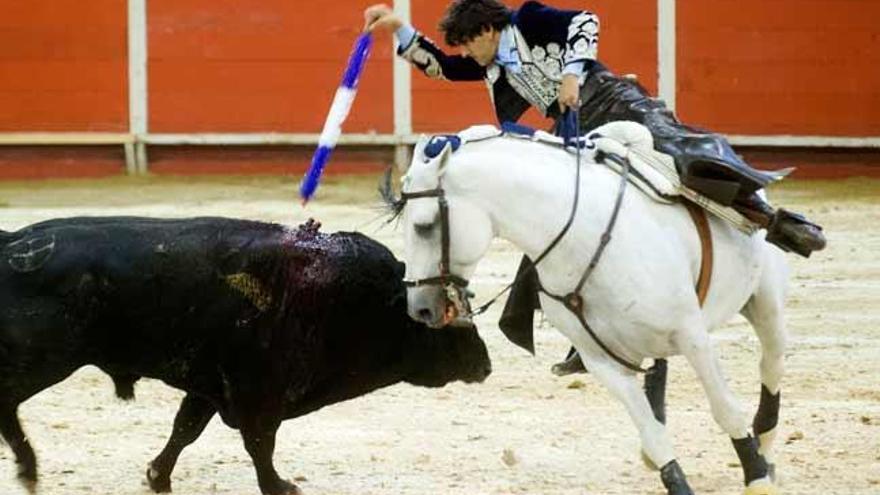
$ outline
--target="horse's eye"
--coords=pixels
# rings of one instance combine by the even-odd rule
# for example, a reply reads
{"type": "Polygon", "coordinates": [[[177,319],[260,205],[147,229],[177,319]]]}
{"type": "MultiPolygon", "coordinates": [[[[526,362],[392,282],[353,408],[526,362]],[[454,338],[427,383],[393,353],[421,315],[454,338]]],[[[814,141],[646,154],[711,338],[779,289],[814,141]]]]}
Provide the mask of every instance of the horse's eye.
{"type": "Polygon", "coordinates": [[[417,235],[421,237],[428,237],[430,236],[434,226],[432,222],[432,224],[414,224],[414,229],[417,235]]]}

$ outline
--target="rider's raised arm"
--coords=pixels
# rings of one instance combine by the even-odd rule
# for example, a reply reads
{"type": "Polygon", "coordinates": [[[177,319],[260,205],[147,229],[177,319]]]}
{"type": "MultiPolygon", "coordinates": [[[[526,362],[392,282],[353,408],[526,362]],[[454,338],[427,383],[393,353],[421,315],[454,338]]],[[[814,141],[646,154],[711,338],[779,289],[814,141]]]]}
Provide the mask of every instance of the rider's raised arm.
{"type": "Polygon", "coordinates": [[[428,76],[435,79],[443,79],[455,81],[473,81],[482,79],[486,76],[485,69],[472,59],[464,56],[446,54],[429,39],[417,31],[410,25],[405,24],[396,31],[399,43],[397,53],[428,76]]]}

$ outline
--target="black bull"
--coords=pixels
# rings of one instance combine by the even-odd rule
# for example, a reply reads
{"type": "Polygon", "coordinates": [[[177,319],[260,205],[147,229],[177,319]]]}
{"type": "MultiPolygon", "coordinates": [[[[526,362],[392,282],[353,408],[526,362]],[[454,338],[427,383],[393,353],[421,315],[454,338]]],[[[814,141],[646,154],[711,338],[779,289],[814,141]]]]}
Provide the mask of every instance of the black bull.
{"type": "Polygon", "coordinates": [[[402,266],[385,247],[358,233],[321,234],[312,222],[293,230],[274,224],[219,218],[175,220],[115,217],[57,219],[33,225],[14,233],[0,231],[0,432],[15,453],[21,480],[32,485],[37,480],[36,459],[17,417],[18,404],[90,363],[112,375],[120,396],[130,396],[138,377],[153,377],[185,392],[169,442],[147,469],[148,482],[154,491],[170,491],[170,476],[181,450],[196,439],[216,412],[228,426],[238,429],[255,466],[260,489],[268,494],[299,493],[296,487],[280,478],[273,467],[274,438],[281,421],[402,381],[421,386],[440,386],[455,380],[478,383],[487,377],[491,369],[487,351],[475,328],[432,330],[407,318],[402,266]]]}

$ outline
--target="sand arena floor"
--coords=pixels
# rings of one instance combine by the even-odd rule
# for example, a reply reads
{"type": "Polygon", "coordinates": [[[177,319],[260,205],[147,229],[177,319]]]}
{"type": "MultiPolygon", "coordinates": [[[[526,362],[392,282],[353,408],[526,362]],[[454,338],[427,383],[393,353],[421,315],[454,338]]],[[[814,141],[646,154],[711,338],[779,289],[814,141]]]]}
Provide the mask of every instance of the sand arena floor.
{"type": "MultiPolygon", "coordinates": [[[[472,495],[664,494],[657,474],[646,470],[639,459],[638,437],[624,411],[589,375],[557,378],[548,369],[567,351],[568,343],[546,322],[536,332],[538,352],[536,358],[508,343],[496,327],[500,305],[477,320],[492,355],[495,373],[479,387],[454,384],[438,391],[399,385],[286,422],[279,432],[275,461],[280,473],[297,481],[307,494],[472,495]]],[[[784,383],[778,453],[781,494],[880,495],[880,196],[879,180],[852,179],[838,182],[792,181],[772,190],[774,201],[806,214],[827,227],[830,247],[807,261],[790,255],[793,273],[787,313],[791,343],[784,383]]],[[[360,230],[401,252],[400,233],[382,224],[375,189],[377,177],[331,178],[322,186],[319,198],[303,210],[296,201],[293,178],[250,178],[218,179],[117,179],[96,181],[0,183],[0,228],[11,230],[43,219],[76,215],[145,215],[163,217],[220,215],[296,224],[311,216],[323,222],[325,231],[360,230]]],[[[41,477],[39,493],[46,495],[148,494],[143,478],[144,466],[163,447],[182,393],[150,379],[138,383],[133,404],[115,400],[109,378],[90,366],[21,405],[20,416],[38,455],[41,477]]],[[[668,396],[669,426],[681,463],[696,493],[740,494],[742,474],[729,440],[712,420],[701,388],[683,358],[672,358],[668,396]]],[[[172,481],[177,494],[258,494],[254,471],[238,435],[215,418],[199,441],[183,452],[172,481]]],[[[744,320],[738,318],[714,334],[730,383],[752,412],[759,396],[757,340],[744,320]]],[[[474,277],[478,300],[483,300],[513,276],[519,256],[508,244],[497,241],[474,277]]],[[[15,467],[10,450],[0,444],[0,495],[26,494],[14,479],[15,467]]]]}

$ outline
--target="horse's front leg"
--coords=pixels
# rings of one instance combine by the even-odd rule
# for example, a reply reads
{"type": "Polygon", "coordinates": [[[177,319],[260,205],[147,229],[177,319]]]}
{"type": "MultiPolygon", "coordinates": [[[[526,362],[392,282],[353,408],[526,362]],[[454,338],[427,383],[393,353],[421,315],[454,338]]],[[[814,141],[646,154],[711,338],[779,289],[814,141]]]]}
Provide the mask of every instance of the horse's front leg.
{"type": "MultiPolygon", "coordinates": [[[[588,358],[586,363],[591,372],[611,393],[615,398],[622,402],[639,432],[642,444],[643,453],[655,466],[661,466],[661,479],[669,495],[692,495],[693,493],[676,459],[665,425],[656,418],[648,399],[642,389],[635,373],[624,369],[604,356],[595,355],[588,358]]],[[[588,356],[582,352],[581,356],[588,356]]]]}
{"type": "Polygon", "coordinates": [[[709,399],[712,414],[716,422],[730,436],[743,469],[746,488],[745,495],[773,495],[777,492],[771,480],[767,462],[764,456],[759,452],[757,440],[749,434],[749,423],[747,415],[730,389],[721,371],[720,363],[711,344],[708,334],[699,322],[699,318],[694,318],[695,324],[688,326],[682,331],[676,334],[676,340],[679,348],[695,370],[709,399]]]}

